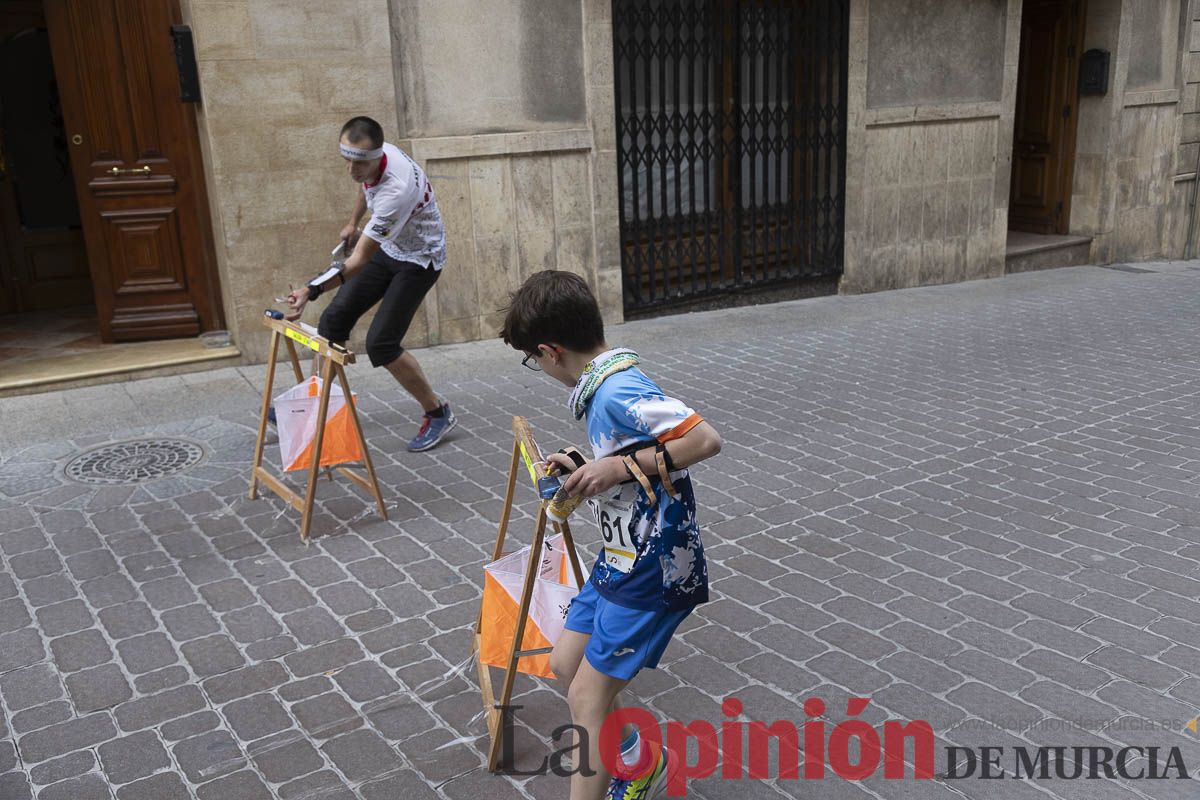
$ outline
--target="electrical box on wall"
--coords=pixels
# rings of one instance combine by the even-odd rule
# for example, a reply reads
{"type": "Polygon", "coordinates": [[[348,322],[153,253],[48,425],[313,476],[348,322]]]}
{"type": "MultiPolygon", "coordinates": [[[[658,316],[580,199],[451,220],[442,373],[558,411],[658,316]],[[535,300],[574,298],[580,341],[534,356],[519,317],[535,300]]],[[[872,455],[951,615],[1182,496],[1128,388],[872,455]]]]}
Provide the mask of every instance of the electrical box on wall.
{"type": "Polygon", "coordinates": [[[1092,49],[1087,51],[1082,55],[1079,73],[1079,95],[1106,95],[1108,88],[1108,79],[1110,56],[1109,50],[1092,49]]]}

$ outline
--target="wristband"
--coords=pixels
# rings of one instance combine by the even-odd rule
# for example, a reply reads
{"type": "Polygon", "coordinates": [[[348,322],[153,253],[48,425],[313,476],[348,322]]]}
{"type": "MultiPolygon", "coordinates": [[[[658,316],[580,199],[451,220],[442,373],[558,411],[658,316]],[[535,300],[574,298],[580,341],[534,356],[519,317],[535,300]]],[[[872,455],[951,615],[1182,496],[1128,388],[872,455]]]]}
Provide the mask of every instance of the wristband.
{"type": "Polygon", "coordinates": [[[330,281],[336,276],[340,278],[343,285],[345,281],[344,274],[344,265],[338,262],[334,262],[328,269],[311,280],[307,285],[309,292],[309,301],[316,300],[323,292],[322,285],[330,281]]]}
{"type": "Polygon", "coordinates": [[[625,456],[621,459],[628,473],[638,482],[648,498],[651,509],[656,505],[657,497],[652,485],[635,460],[632,456],[625,456]]]}
{"type": "Polygon", "coordinates": [[[676,497],[678,493],[673,485],[669,475],[669,470],[666,461],[666,456],[665,445],[659,444],[655,450],[654,456],[657,470],[663,486],[671,498],[676,497]]]}
{"type": "Polygon", "coordinates": [[[666,443],[660,443],[655,450],[662,453],[668,471],[673,472],[677,470],[674,461],[666,447],[666,443]]]}
{"type": "Polygon", "coordinates": [[[571,446],[558,450],[558,454],[566,455],[574,464],[576,469],[583,467],[586,463],[586,459],[578,449],[572,446],[571,446]]]}

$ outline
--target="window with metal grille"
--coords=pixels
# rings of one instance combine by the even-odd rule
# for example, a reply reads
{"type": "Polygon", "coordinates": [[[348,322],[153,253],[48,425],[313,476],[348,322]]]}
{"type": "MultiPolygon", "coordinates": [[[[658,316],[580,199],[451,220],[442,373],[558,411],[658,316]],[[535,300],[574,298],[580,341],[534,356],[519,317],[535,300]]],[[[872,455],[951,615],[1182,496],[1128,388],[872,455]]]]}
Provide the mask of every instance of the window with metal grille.
{"type": "Polygon", "coordinates": [[[625,311],[632,313],[729,292],[840,274],[843,248],[846,64],[849,0],[613,0],[615,86],[621,234],[625,311]]]}

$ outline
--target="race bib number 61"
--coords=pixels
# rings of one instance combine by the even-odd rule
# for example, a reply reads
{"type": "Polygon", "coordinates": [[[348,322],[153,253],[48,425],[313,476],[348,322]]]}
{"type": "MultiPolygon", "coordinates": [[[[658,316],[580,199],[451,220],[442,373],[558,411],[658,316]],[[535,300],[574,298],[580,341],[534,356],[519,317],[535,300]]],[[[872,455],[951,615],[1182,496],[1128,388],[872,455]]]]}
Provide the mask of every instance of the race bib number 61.
{"type": "Polygon", "coordinates": [[[629,531],[634,505],[631,501],[622,501],[618,498],[592,499],[590,504],[604,541],[604,560],[608,567],[619,572],[626,573],[632,569],[636,556],[636,545],[629,531]]]}

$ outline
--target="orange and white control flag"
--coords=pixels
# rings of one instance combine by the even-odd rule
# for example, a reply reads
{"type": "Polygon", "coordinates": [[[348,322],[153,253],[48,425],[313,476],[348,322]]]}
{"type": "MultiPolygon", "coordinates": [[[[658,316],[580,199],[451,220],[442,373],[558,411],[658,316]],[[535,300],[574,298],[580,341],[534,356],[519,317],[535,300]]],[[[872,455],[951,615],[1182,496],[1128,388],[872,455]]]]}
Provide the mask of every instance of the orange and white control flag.
{"type": "MultiPolygon", "coordinates": [[[[516,628],[521,596],[531,548],[528,545],[485,566],[485,582],[483,595],[480,658],[484,664],[506,668],[516,628]]],[[[578,591],[561,535],[545,540],[538,575],[534,583],[528,618],[519,650],[533,650],[553,647],[562,632],[570,603],[578,591]]],[[[518,658],[517,671],[546,678],[554,678],[548,653],[518,658]]]]}
{"type": "MultiPolygon", "coordinates": [[[[315,444],[322,380],[316,375],[275,397],[275,407],[283,471],[296,471],[310,468],[315,444]]],[[[324,467],[364,460],[362,450],[344,393],[339,383],[333,383],[331,390],[319,464],[324,467]]]]}

